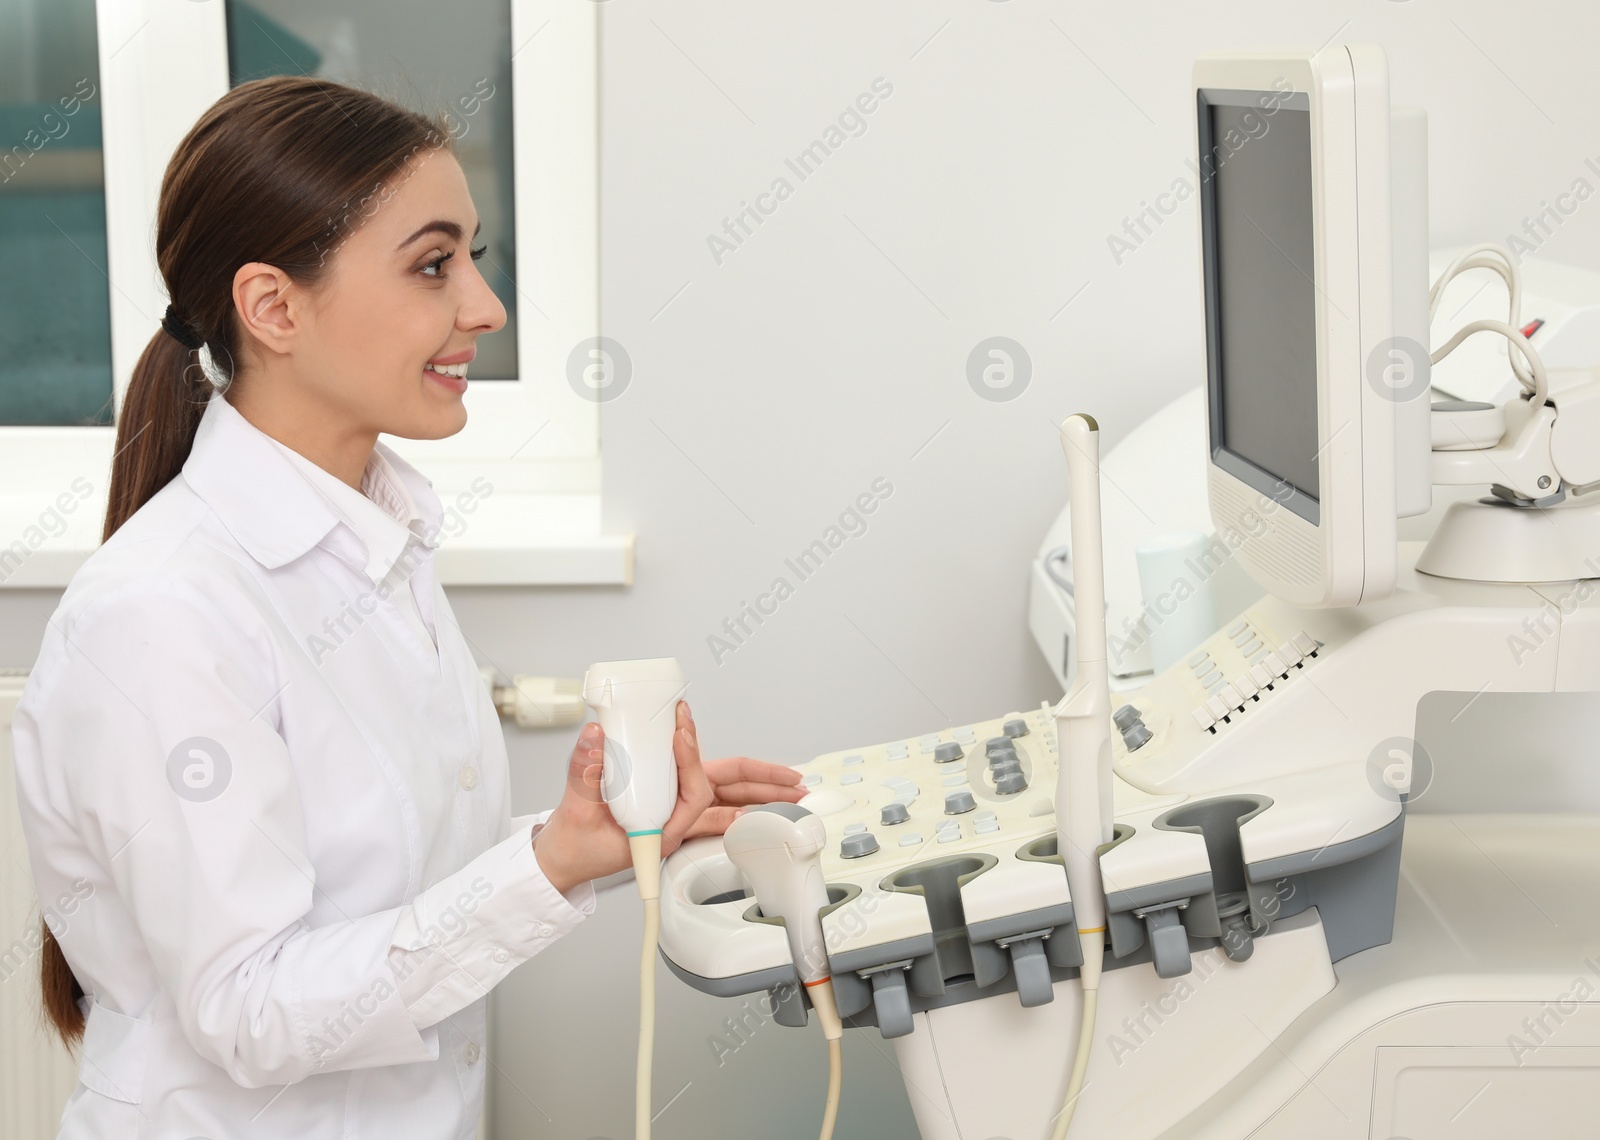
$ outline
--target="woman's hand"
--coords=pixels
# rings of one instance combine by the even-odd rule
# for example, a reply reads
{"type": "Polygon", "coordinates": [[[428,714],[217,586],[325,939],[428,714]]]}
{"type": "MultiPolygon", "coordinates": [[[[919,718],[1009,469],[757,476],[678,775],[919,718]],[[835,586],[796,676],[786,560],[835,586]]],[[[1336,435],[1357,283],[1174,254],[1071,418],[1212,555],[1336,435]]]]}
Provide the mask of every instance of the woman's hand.
{"type": "MultiPolygon", "coordinates": [[[[602,794],[604,732],[597,723],[586,724],[570,759],[566,792],[533,843],[536,857],[547,878],[563,893],[583,882],[629,868],[632,864],[626,833],[614,820],[602,794]]],[[[798,770],[741,756],[702,764],[695,727],[687,702],[678,701],[673,745],[678,777],[678,799],[671,817],[663,828],[662,855],[670,854],[685,838],[721,834],[743,806],[779,800],[797,801],[803,794],[798,770]]]]}
{"type": "Polygon", "coordinates": [[[704,762],[704,769],[714,792],[713,803],[688,830],[686,838],[723,834],[733,820],[745,807],[778,801],[797,802],[808,793],[801,785],[802,773],[791,767],[746,757],[732,757],[704,762]]]}

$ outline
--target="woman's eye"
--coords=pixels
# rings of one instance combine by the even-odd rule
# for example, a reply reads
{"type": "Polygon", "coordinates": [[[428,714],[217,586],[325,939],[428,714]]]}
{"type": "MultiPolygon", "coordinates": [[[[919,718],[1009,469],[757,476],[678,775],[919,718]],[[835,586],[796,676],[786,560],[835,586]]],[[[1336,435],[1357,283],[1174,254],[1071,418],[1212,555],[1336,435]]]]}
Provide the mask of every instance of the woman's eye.
{"type": "MultiPolygon", "coordinates": [[[[439,276],[438,271],[442,265],[453,257],[455,251],[451,251],[425,264],[420,271],[434,270],[433,276],[439,276]]],[[[477,260],[484,256],[487,250],[487,245],[469,251],[473,260],[477,260]]]]}

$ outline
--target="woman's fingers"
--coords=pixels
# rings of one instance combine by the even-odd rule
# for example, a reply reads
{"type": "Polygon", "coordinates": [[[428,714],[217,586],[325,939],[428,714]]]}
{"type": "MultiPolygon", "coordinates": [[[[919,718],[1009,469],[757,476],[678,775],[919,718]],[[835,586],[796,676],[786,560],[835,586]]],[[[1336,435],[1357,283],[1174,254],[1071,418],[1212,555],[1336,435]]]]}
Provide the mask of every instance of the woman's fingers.
{"type": "Polygon", "coordinates": [[[740,805],[757,805],[776,801],[797,802],[810,791],[798,785],[763,783],[742,781],[731,784],[720,784],[715,787],[716,801],[721,804],[740,805]]]}
{"type": "Polygon", "coordinates": [[[799,785],[803,777],[801,772],[789,766],[741,756],[705,761],[704,765],[714,787],[741,782],[777,785],[799,785]]]}
{"type": "Polygon", "coordinates": [[[714,798],[711,785],[700,759],[697,736],[687,702],[679,701],[677,711],[677,729],[674,735],[674,756],[678,772],[678,802],[669,820],[663,829],[663,844],[670,842],[676,846],[705,809],[712,805],[714,798]]]}
{"type": "Polygon", "coordinates": [[[570,758],[567,783],[569,789],[575,796],[593,803],[603,803],[602,787],[604,734],[600,724],[591,722],[585,725],[576,742],[570,758]]]}
{"type": "Polygon", "coordinates": [[[689,828],[683,838],[687,839],[724,834],[739,812],[739,808],[730,805],[708,807],[689,828]]]}

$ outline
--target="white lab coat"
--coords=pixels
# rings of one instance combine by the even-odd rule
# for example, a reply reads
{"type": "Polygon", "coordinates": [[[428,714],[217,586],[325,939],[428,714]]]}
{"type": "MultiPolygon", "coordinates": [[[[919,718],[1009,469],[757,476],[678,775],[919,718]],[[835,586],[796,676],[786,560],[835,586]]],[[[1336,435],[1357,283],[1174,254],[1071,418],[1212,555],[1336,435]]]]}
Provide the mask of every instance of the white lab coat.
{"type": "MultiPolygon", "coordinates": [[[[61,1117],[61,1140],[352,1140],[472,1140],[485,1089],[487,993],[503,976],[593,912],[594,892],[586,885],[563,897],[539,870],[530,841],[548,814],[510,817],[507,756],[496,712],[432,569],[431,543],[398,541],[378,559],[337,504],[221,396],[212,396],[183,470],[86,561],[61,599],[15,715],[15,762],[24,833],[41,908],[84,990],[87,1021],[79,1083],[61,1117]],[[416,612],[409,617],[388,595],[412,565],[416,612]],[[438,647],[416,634],[419,614],[438,647]]],[[[444,511],[428,480],[382,443],[376,448],[433,542],[444,511]]]]}

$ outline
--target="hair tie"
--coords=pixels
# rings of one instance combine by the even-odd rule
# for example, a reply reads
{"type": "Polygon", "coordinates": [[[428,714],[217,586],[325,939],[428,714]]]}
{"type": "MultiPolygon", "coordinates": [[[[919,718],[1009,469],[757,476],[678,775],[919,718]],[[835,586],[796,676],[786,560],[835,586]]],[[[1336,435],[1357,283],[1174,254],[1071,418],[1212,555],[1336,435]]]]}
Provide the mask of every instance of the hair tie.
{"type": "Polygon", "coordinates": [[[191,350],[199,350],[205,342],[203,337],[189,324],[177,315],[173,305],[169,303],[161,323],[164,330],[182,345],[191,350]]]}

